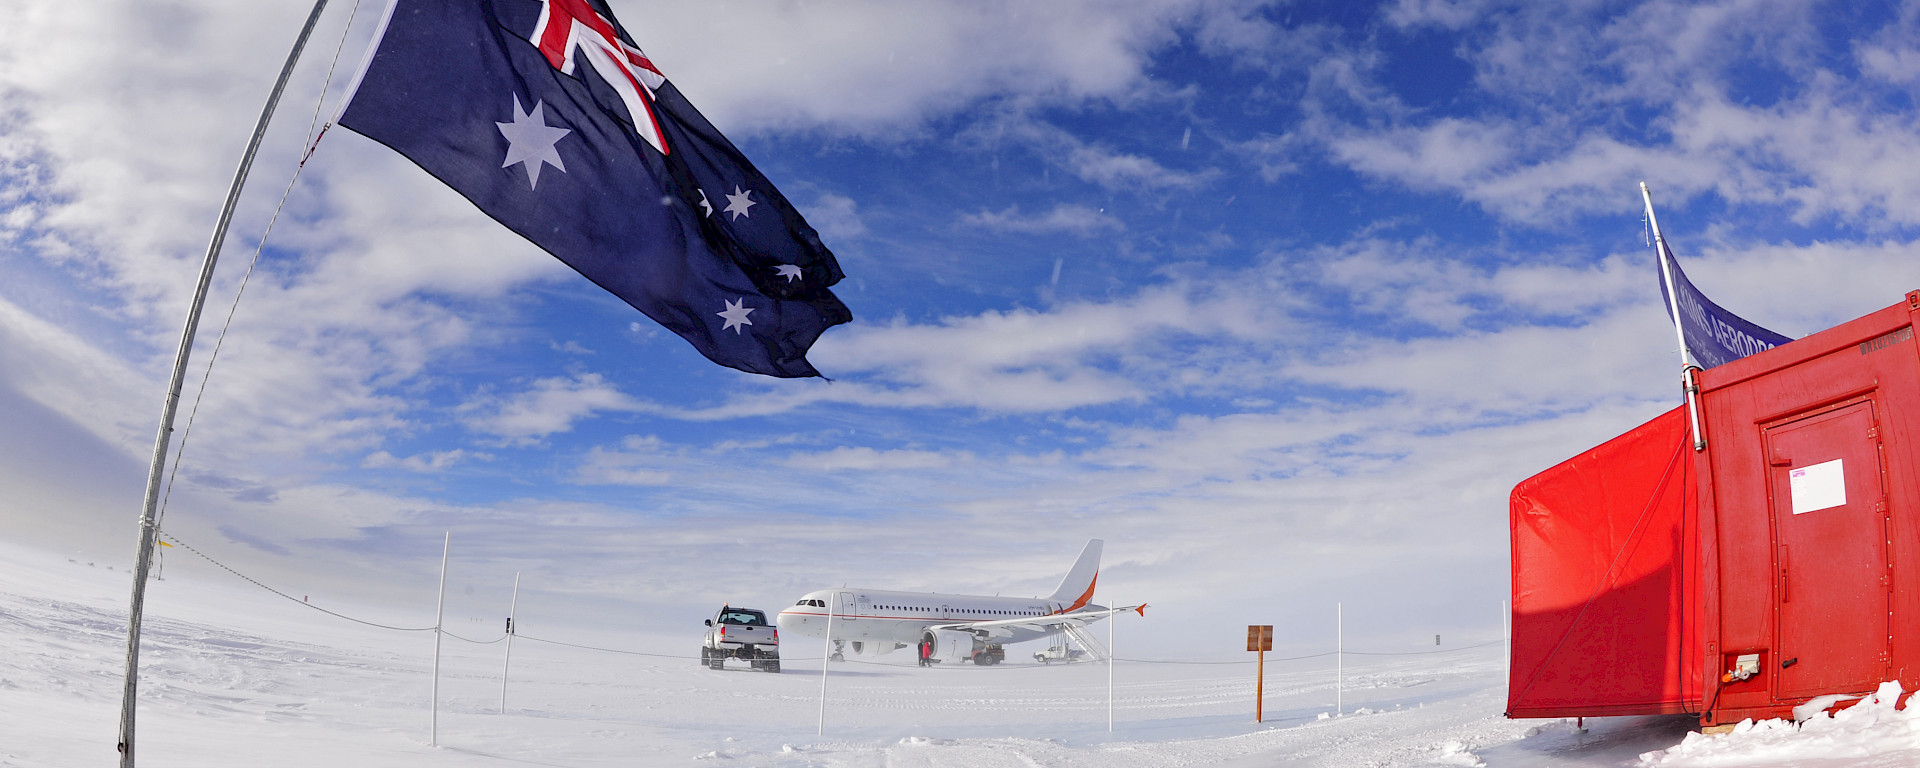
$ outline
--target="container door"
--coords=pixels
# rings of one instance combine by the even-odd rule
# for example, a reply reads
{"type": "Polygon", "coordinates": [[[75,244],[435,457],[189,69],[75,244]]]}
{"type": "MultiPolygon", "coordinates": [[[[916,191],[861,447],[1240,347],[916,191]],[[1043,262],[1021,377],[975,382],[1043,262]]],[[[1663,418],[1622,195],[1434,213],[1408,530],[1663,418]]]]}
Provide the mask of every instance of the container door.
{"type": "Polygon", "coordinates": [[[1768,662],[1776,673],[1775,696],[1790,699],[1830,693],[1870,690],[1887,678],[1889,663],[1889,592],[1888,533],[1879,444],[1871,399],[1766,428],[1775,538],[1776,657],[1768,662]]]}

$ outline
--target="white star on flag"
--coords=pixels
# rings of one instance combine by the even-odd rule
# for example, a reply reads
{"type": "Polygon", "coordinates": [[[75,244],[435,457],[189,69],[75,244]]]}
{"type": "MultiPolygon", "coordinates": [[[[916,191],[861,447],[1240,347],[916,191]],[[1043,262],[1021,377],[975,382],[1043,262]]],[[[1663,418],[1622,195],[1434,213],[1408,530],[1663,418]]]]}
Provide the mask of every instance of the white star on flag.
{"type": "Polygon", "coordinates": [[[758,203],[750,199],[751,191],[744,191],[736,185],[734,192],[726,195],[729,202],[723,212],[733,214],[734,221],[743,216],[749,215],[749,209],[758,203]]]}
{"type": "Polygon", "coordinates": [[[726,305],[726,311],[715,313],[726,320],[722,330],[733,329],[737,335],[741,333],[739,326],[744,325],[754,325],[748,316],[754,309],[744,307],[744,299],[736,301],[729,300],[726,305]]]}
{"type": "Polygon", "coordinates": [[[797,265],[787,264],[781,264],[773,268],[776,272],[778,276],[785,277],[789,283],[802,277],[803,273],[797,265]]]}
{"type": "Polygon", "coordinates": [[[516,93],[513,102],[514,118],[512,123],[496,122],[496,126],[509,143],[502,168],[520,163],[527,174],[531,190],[535,188],[543,165],[551,165],[564,173],[566,170],[554,146],[557,141],[569,134],[572,130],[547,125],[544,120],[544,103],[538,100],[531,113],[523,112],[516,93]]]}
{"type": "Polygon", "coordinates": [[[696,189],[700,194],[701,198],[698,205],[703,209],[705,216],[710,217],[713,210],[713,207],[704,189],[696,189]]]}

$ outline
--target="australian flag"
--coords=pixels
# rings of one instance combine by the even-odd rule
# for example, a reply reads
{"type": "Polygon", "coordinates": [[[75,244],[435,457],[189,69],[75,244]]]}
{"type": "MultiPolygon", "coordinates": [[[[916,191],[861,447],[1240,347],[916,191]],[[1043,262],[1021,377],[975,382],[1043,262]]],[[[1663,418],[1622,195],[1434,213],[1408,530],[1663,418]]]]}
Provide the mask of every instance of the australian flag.
{"type": "Polygon", "coordinates": [[[465,196],[483,211],[684,338],[715,363],[755,373],[784,377],[818,376],[805,354],[824,329],[851,320],[851,313],[828,289],[844,276],[832,254],[792,205],[690,104],[635,45],[602,0],[394,0],[339,122],[401,153],[465,196]]]}

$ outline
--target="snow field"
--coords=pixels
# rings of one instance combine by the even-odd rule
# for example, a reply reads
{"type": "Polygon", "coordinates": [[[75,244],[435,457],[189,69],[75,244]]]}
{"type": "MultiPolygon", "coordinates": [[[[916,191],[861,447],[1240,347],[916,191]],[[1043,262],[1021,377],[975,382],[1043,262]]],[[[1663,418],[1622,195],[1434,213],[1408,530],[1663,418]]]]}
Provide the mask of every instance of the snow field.
{"type": "MultiPolygon", "coordinates": [[[[428,744],[433,634],[372,628],[309,610],[232,579],[205,580],[183,568],[151,590],[142,654],[139,762],[142,766],[574,766],[735,765],[783,768],[1114,766],[1627,766],[1677,768],[1720,766],[1900,766],[1920,764],[1920,716],[1894,706],[1896,691],[1805,723],[1759,722],[1716,737],[1691,733],[1689,718],[1612,718],[1587,722],[1506,720],[1499,645],[1434,654],[1348,657],[1343,714],[1336,716],[1333,659],[1268,660],[1266,723],[1253,723],[1253,665],[1121,661],[1115,668],[1114,731],[1107,731],[1107,666],[1095,663],[1042,666],[1016,645],[1003,666],[944,665],[919,670],[907,653],[835,663],[827,682],[824,734],[819,733],[821,675],[818,642],[790,642],[780,675],[757,672],[736,661],[716,672],[696,662],[697,630],[622,635],[599,628],[520,627],[503,714],[500,683],[503,644],[444,639],[437,745],[428,744]],[[537,642],[532,637],[658,654],[615,653],[537,642]]],[[[122,680],[126,571],[0,547],[0,767],[112,764],[122,680]]],[[[449,631],[487,640],[478,618],[449,623],[449,631]]]]}

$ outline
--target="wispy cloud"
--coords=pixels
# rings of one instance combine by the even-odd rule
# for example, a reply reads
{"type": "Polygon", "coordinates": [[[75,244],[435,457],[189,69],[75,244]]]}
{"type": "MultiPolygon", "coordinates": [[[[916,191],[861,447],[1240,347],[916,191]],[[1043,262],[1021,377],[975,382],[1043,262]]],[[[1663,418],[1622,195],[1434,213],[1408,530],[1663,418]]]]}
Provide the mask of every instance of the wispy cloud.
{"type": "Polygon", "coordinates": [[[386,451],[377,451],[366,456],[359,465],[365,469],[403,469],[414,472],[425,473],[441,472],[467,460],[491,461],[493,454],[455,449],[444,451],[431,451],[404,457],[397,457],[386,451]]]}
{"type": "Polygon", "coordinates": [[[1028,215],[1022,213],[1017,205],[998,211],[981,211],[962,215],[961,224],[991,231],[1027,234],[1046,234],[1061,233],[1084,237],[1090,237],[1105,232],[1116,232],[1126,229],[1121,221],[1099,209],[1077,204],[1061,203],[1045,213],[1028,215]]]}
{"type": "Polygon", "coordinates": [[[510,444],[530,444],[554,434],[570,430],[576,421],[599,412],[630,412],[644,409],[643,403],[622,392],[598,374],[584,373],[572,376],[536,379],[523,391],[507,395],[485,395],[468,401],[459,407],[467,427],[477,433],[497,436],[510,444]]]}

